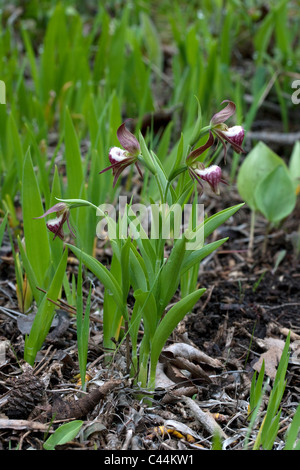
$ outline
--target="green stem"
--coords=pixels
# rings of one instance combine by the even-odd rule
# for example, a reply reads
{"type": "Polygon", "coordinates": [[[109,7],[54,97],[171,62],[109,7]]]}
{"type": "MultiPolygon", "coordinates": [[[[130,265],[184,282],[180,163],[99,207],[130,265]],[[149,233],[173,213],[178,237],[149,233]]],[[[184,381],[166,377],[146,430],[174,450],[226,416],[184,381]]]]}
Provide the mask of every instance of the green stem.
{"type": "Polygon", "coordinates": [[[204,127],[200,130],[198,137],[197,141],[198,140],[206,134],[211,130],[211,126],[209,125],[204,127]]]}
{"type": "Polygon", "coordinates": [[[157,173],[155,173],[155,176],[154,174],[156,180],[160,195],[161,203],[163,204],[165,201],[165,196],[163,188],[159,179],[159,177],[157,173]]]}
{"type": "Polygon", "coordinates": [[[78,208],[79,207],[90,206],[94,208],[94,209],[98,211],[99,209],[99,208],[89,201],[84,200],[80,199],[61,199],[57,198],[55,199],[61,202],[65,202],[65,203],[70,205],[71,206],[70,209],[78,208]]]}
{"type": "Polygon", "coordinates": [[[148,163],[147,159],[143,158],[143,156],[141,155],[138,156],[138,161],[142,163],[155,177],[156,175],[156,171],[154,170],[154,166],[152,166],[148,163]]]}

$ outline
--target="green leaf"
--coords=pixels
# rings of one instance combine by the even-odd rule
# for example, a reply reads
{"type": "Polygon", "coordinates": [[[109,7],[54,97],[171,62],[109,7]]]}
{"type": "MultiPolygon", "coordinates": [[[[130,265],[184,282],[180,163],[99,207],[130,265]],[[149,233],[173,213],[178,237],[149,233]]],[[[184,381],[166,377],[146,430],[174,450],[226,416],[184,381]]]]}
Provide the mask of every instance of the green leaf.
{"type": "Polygon", "coordinates": [[[146,46],[150,63],[155,65],[161,71],[162,63],[162,51],[159,39],[159,35],[156,29],[155,25],[148,15],[142,12],[141,15],[141,19],[142,27],[145,39],[146,46]]]}
{"type": "Polygon", "coordinates": [[[280,221],[289,215],[295,207],[296,203],[296,196],[293,183],[285,166],[279,165],[264,178],[260,183],[255,192],[255,200],[256,206],[261,213],[265,216],[267,220],[273,223],[280,221]]]}
{"type": "Polygon", "coordinates": [[[296,412],[294,416],[291,424],[290,424],[286,434],[284,450],[292,450],[296,448],[297,445],[299,451],[300,438],[299,440],[298,437],[300,426],[300,405],[298,405],[296,412]]]}
{"type": "MultiPolygon", "coordinates": [[[[219,212],[211,216],[207,219],[204,222],[204,240],[211,234],[221,225],[233,215],[241,208],[244,206],[244,202],[240,204],[236,205],[219,212]]],[[[201,227],[198,228],[201,229],[201,227]]]]}
{"type": "Polygon", "coordinates": [[[161,311],[163,311],[170,301],[172,297],[175,293],[179,283],[180,277],[180,272],[184,257],[185,253],[185,248],[186,240],[183,235],[180,239],[176,240],[175,244],[167,261],[163,267],[161,272],[159,281],[160,293],[159,303],[161,311]]]}
{"type": "Polygon", "coordinates": [[[40,288],[47,288],[46,278],[50,263],[50,249],[48,232],[44,219],[33,220],[42,215],[44,211],[41,200],[41,196],[35,173],[33,167],[30,152],[28,148],[25,158],[23,173],[22,190],[22,204],[24,231],[26,251],[27,256],[40,288]]]}
{"type": "Polygon", "coordinates": [[[135,246],[131,242],[129,255],[130,261],[130,280],[134,291],[140,288],[143,292],[149,289],[149,278],[148,273],[146,267],[145,261],[137,250],[135,246]]]}
{"type": "Polygon", "coordinates": [[[206,290],[203,288],[191,293],[176,303],[166,314],[162,319],[155,332],[152,340],[151,351],[151,377],[153,378],[155,375],[156,366],[161,352],[167,340],[180,321],[181,321],[188,312],[190,312],[196,303],[206,290]]]}
{"type": "Polygon", "coordinates": [[[19,183],[22,179],[23,162],[24,157],[22,145],[17,125],[12,113],[10,113],[7,120],[7,146],[8,146],[7,150],[7,154],[14,162],[16,166],[19,183]]]}
{"type": "Polygon", "coordinates": [[[82,260],[85,265],[102,283],[106,289],[109,289],[121,311],[125,310],[124,309],[122,291],[118,282],[115,277],[111,274],[109,270],[97,260],[93,257],[87,254],[78,248],[70,244],[66,244],[77,257],[77,258],[82,260]]]}
{"type": "Polygon", "coordinates": [[[139,141],[141,149],[143,160],[145,164],[150,170],[153,174],[156,174],[156,169],[151,154],[148,149],[143,136],[141,132],[139,132],[139,141]]]}
{"type": "Polygon", "coordinates": [[[4,234],[6,227],[8,216],[8,212],[7,212],[4,217],[1,223],[0,228],[0,247],[1,247],[3,239],[4,234]]]}
{"type": "Polygon", "coordinates": [[[75,420],[64,424],[59,427],[55,431],[45,442],[43,446],[45,450],[55,450],[56,445],[61,445],[65,444],[69,442],[76,437],[80,430],[84,422],[80,420],[75,420]]]}
{"type": "Polygon", "coordinates": [[[145,334],[151,338],[153,337],[155,330],[157,318],[157,307],[156,300],[152,292],[143,292],[140,290],[134,292],[134,296],[139,307],[144,321],[144,330],[145,334]]]}
{"type": "Polygon", "coordinates": [[[121,255],[120,259],[121,269],[121,274],[123,298],[123,304],[126,305],[127,301],[128,294],[130,286],[130,279],[129,274],[130,270],[129,265],[129,258],[131,239],[129,238],[128,237],[126,241],[123,245],[121,249],[121,255]]]}
{"type": "Polygon", "coordinates": [[[68,109],[67,107],[65,115],[65,149],[66,165],[68,184],[68,198],[76,198],[80,197],[85,199],[84,192],[82,190],[84,183],[84,177],[79,144],[77,135],[68,109]]]}
{"type": "MultiPolygon", "coordinates": [[[[68,198],[73,199],[77,198],[86,199],[85,181],[78,137],[68,108],[67,107],[65,114],[65,154],[66,162],[67,184],[67,190],[68,198]]],[[[82,207],[71,212],[71,217],[75,225],[78,242],[87,252],[91,253],[95,233],[94,232],[94,227],[89,227],[87,221],[86,208],[82,207]]]]}
{"type": "Polygon", "coordinates": [[[214,251],[216,250],[224,243],[229,239],[227,238],[223,238],[223,239],[216,241],[206,245],[202,248],[201,249],[190,252],[186,252],[185,258],[181,268],[180,275],[184,274],[187,271],[193,267],[196,263],[200,263],[202,259],[203,259],[214,251]]]}
{"type": "Polygon", "coordinates": [[[294,185],[296,193],[297,193],[297,188],[299,188],[298,190],[298,194],[299,194],[300,184],[300,143],[298,140],[294,145],[293,149],[292,154],[290,158],[289,165],[289,169],[290,175],[294,183],[294,185]]]}
{"type": "Polygon", "coordinates": [[[271,449],[278,431],[281,411],[278,412],[279,408],[286,386],[286,374],[290,355],[289,351],[290,341],[290,333],[289,333],[286,340],[276,374],[267,407],[266,414],[262,427],[261,436],[261,442],[264,449],[271,449]]]}
{"type": "Polygon", "coordinates": [[[34,271],[30,263],[24,247],[22,242],[18,236],[17,242],[18,241],[19,250],[21,255],[22,261],[23,266],[28,280],[34,297],[37,303],[38,307],[40,303],[43,296],[43,293],[39,290],[36,288],[40,285],[37,279],[34,271]]]}
{"type": "Polygon", "coordinates": [[[57,302],[62,285],[65,273],[67,262],[67,257],[68,251],[65,250],[49,288],[47,292],[44,296],[39,306],[33,322],[29,336],[25,338],[24,359],[31,365],[33,365],[38,351],[39,351],[50,329],[55,312],[55,304],[51,301],[57,302]]]}
{"type": "Polygon", "coordinates": [[[279,165],[283,165],[284,163],[282,159],[277,155],[267,146],[260,141],[249,153],[243,162],[238,173],[237,184],[238,190],[242,198],[249,206],[253,211],[259,210],[256,203],[255,196],[255,190],[263,179],[279,165]]]}
{"type": "Polygon", "coordinates": [[[78,358],[82,388],[84,389],[85,384],[85,380],[87,360],[88,349],[89,331],[89,318],[90,314],[91,294],[92,291],[90,286],[88,297],[86,302],[86,306],[85,313],[83,311],[83,304],[82,281],[82,265],[80,261],[78,273],[77,292],[77,303],[76,315],[77,334],[78,354],[78,358]]]}
{"type": "Polygon", "coordinates": [[[179,140],[177,149],[176,158],[174,159],[174,163],[172,169],[172,171],[169,176],[169,180],[171,180],[174,173],[175,172],[176,172],[182,163],[184,146],[184,137],[182,133],[181,134],[180,140],[179,140]]]}
{"type": "Polygon", "coordinates": [[[193,133],[190,139],[190,146],[193,147],[196,143],[199,138],[200,133],[202,126],[202,112],[200,103],[196,95],[195,97],[197,102],[198,110],[197,120],[194,128],[193,133]]]}
{"type": "Polygon", "coordinates": [[[263,386],[263,382],[265,370],[265,364],[264,360],[263,360],[261,369],[258,376],[257,380],[256,381],[257,372],[255,371],[251,382],[250,395],[250,411],[251,415],[253,413],[255,409],[259,404],[262,398],[263,386]]]}

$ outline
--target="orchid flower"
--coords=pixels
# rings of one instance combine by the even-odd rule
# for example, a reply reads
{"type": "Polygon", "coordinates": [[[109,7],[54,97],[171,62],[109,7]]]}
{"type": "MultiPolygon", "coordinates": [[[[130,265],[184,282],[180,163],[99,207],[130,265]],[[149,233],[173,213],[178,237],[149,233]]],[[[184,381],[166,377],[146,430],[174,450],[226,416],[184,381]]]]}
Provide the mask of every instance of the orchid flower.
{"type": "Polygon", "coordinates": [[[215,193],[215,194],[220,195],[219,184],[220,183],[228,184],[222,177],[222,172],[221,168],[217,165],[212,165],[206,168],[203,163],[198,163],[198,167],[190,167],[189,170],[191,177],[197,181],[202,189],[203,187],[202,180],[207,182],[215,193]]]}
{"type": "Polygon", "coordinates": [[[216,165],[212,165],[206,168],[202,162],[197,162],[196,159],[209,148],[213,145],[214,141],[213,133],[209,130],[209,136],[207,142],[203,145],[196,149],[190,152],[186,159],[187,166],[191,177],[197,181],[202,189],[203,187],[202,180],[208,182],[212,189],[216,194],[219,194],[219,183],[221,182],[227,184],[222,178],[222,171],[220,167],[216,165]]]}
{"type": "Polygon", "coordinates": [[[138,155],[140,154],[140,146],[138,141],[134,135],[125,127],[125,122],[117,129],[117,136],[120,143],[124,148],[124,149],[117,147],[112,147],[109,152],[109,158],[111,165],[100,172],[100,174],[112,169],[114,177],[113,185],[114,187],[120,175],[126,167],[134,163],[139,172],[142,178],[142,174],[137,162],[138,155]]]}
{"type": "Polygon", "coordinates": [[[238,125],[229,128],[224,122],[228,119],[235,113],[236,107],[232,101],[228,100],[224,100],[221,104],[228,103],[226,107],[219,112],[215,114],[212,118],[210,122],[210,126],[211,130],[220,141],[223,145],[225,153],[225,160],[227,151],[226,146],[227,141],[234,149],[238,153],[245,153],[241,146],[243,142],[244,136],[244,130],[242,126],[238,125]]]}
{"type": "Polygon", "coordinates": [[[42,216],[34,218],[39,219],[44,217],[52,213],[56,213],[56,218],[51,219],[46,222],[46,227],[47,225],[48,230],[55,234],[53,240],[57,237],[64,241],[64,237],[63,226],[66,221],[71,234],[75,237],[73,230],[70,225],[69,219],[70,213],[70,209],[68,204],[61,202],[59,202],[46,211],[42,216]]]}

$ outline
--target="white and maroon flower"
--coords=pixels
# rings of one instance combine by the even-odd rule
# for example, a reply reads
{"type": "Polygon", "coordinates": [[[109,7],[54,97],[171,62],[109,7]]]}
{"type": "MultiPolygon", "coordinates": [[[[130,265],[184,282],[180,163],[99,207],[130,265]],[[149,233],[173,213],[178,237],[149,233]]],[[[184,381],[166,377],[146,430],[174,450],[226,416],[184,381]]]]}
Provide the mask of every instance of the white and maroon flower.
{"type": "Polygon", "coordinates": [[[49,231],[54,233],[53,241],[57,237],[64,241],[64,237],[63,226],[66,221],[71,234],[75,237],[75,235],[69,221],[70,211],[69,205],[65,203],[61,202],[56,204],[49,209],[41,216],[34,219],[39,219],[45,217],[50,214],[56,213],[56,217],[47,221],[46,225],[49,231]]]}
{"type": "Polygon", "coordinates": [[[238,125],[232,127],[228,127],[224,122],[228,119],[235,113],[236,107],[233,102],[228,100],[224,100],[221,104],[228,103],[226,107],[219,112],[215,114],[212,118],[210,122],[211,130],[214,134],[221,142],[223,145],[226,159],[226,152],[227,154],[226,141],[230,144],[237,153],[244,153],[242,146],[243,141],[244,137],[244,130],[242,126],[238,125]]]}
{"type": "Polygon", "coordinates": [[[138,140],[126,127],[124,122],[117,130],[117,136],[120,143],[124,148],[124,149],[117,147],[112,147],[109,152],[109,160],[111,165],[100,172],[100,174],[112,169],[114,177],[113,185],[114,187],[120,175],[127,166],[128,166],[134,163],[142,178],[142,174],[137,162],[138,156],[140,153],[140,146],[138,140]]]}
{"type": "Polygon", "coordinates": [[[212,165],[205,168],[204,164],[200,163],[196,168],[190,167],[189,170],[191,177],[197,181],[203,189],[202,181],[206,181],[217,195],[220,193],[219,188],[220,183],[228,184],[222,177],[222,172],[221,168],[217,165],[212,165]]]}

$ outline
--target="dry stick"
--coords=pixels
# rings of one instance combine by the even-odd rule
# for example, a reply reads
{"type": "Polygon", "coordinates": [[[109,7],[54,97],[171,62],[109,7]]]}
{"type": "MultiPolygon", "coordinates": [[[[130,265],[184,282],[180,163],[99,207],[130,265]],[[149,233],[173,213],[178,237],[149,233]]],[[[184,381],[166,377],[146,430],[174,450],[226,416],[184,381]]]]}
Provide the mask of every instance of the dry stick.
{"type": "Polygon", "coordinates": [[[42,423],[29,420],[17,419],[10,419],[0,418],[0,429],[7,429],[22,430],[24,429],[41,432],[45,432],[49,429],[49,425],[47,424],[42,423]]]}
{"type": "Polygon", "coordinates": [[[195,403],[195,401],[188,397],[183,397],[183,398],[185,402],[192,412],[197,421],[202,425],[203,425],[208,432],[213,435],[218,433],[219,434],[221,438],[225,439],[228,437],[227,436],[219,425],[215,420],[211,414],[210,412],[206,412],[202,411],[200,407],[195,403]]]}

